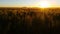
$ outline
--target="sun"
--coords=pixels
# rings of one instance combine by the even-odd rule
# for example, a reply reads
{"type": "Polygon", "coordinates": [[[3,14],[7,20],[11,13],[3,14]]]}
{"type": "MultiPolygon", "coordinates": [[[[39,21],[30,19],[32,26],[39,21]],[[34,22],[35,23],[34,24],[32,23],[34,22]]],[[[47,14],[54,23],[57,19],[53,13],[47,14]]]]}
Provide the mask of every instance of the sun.
{"type": "Polygon", "coordinates": [[[47,1],[41,1],[40,4],[41,9],[42,8],[46,8],[50,7],[50,3],[47,1]]]}

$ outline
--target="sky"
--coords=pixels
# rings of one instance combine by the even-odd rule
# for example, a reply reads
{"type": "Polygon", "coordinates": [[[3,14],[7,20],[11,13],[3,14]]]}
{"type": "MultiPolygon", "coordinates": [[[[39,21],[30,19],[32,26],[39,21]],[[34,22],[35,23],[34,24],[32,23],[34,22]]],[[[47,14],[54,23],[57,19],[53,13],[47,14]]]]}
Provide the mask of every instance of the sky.
{"type": "Polygon", "coordinates": [[[48,1],[51,5],[56,7],[60,6],[60,0],[0,0],[0,7],[25,7],[29,6],[27,7],[35,6],[39,6],[39,3],[42,1],[48,1]]]}

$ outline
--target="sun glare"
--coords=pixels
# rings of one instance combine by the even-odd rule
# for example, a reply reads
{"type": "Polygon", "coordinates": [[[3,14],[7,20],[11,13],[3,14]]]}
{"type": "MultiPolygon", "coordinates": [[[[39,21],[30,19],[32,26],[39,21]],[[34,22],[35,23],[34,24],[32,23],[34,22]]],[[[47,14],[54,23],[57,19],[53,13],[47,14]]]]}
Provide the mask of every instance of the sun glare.
{"type": "Polygon", "coordinates": [[[42,8],[46,8],[50,7],[50,3],[47,1],[41,1],[39,6],[42,8]]]}

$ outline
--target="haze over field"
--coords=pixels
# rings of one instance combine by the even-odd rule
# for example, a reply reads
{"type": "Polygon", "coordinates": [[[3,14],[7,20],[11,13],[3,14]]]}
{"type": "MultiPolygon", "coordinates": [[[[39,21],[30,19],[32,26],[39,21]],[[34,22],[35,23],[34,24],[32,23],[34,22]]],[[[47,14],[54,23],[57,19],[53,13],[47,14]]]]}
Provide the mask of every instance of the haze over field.
{"type": "MultiPolygon", "coordinates": [[[[41,7],[41,4],[43,5],[48,5],[49,4],[49,6],[51,6],[51,7],[59,7],[60,6],[60,0],[0,0],[0,7],[41,7]],[[48,4],[44,3],[44,1],[50,2],[48,4]],[[43,1],[43,2],[42,2],[43,1]],[[42,3],[41,2],[42,2],[42,3]],[[40,4],[41,3],[41,4],[40,4]]],[[[44,6],[43,7],[44,7],[44,6]]]]}

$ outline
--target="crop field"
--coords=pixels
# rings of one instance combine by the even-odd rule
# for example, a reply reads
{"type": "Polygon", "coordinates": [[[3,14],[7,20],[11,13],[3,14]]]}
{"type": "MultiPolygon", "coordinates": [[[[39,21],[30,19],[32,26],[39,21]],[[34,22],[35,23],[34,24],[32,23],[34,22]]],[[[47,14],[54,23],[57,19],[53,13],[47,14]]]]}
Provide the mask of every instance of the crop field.
{"type": "Polygon", "coordinates": [[[29,8],[23,7],[25,8],[0,8],[0,33],[5,34],[56,34],[60,33],[60,8],[29,8]]]}

